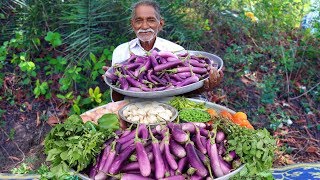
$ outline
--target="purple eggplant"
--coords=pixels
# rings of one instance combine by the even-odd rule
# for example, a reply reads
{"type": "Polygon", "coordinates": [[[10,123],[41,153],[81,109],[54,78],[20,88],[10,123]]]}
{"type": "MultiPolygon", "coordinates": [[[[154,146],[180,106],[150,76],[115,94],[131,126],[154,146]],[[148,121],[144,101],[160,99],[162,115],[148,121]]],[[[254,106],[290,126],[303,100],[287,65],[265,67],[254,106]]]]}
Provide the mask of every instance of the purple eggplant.
{"type": "Polygon", "coordinates": [[[176,59],[178,59],[178,56],[175,54],[169,51],[159,51],[158,54],[158,56],[164,57],[165,58],[172,57],[176,59]]]}
{"type": "Polygon", "coordinates": [[[202,136],[200,137],[201,143],[204,144],[202,145],[206,147],[207,139],[206,137],[202,136]]]}
{"type": "Polygon", "coordinates": [[[155,56],[156,58],[157,54],[152,52],[150,56],[150,59],[152,67],[154,67],[158,65],[159,64],[156,59],[155,56]]]}
{"type": "Polygon", "coordinates": [[[186,156],[186,152],[183,146],[182,146],[176,142],[174,140],[170,139],[169,146],[172,153],[173,154],[177,157],[180,158],[182,158],[186,156]]]}
{"type": "Polygon", "coordinates": [[[184,143],[188,141],[189,139],[189,134],[185,132],[181,129],[181,128],[175,127],[172,129],[172,133],[171,133],[174,140],[180,143],[184,143]]]}
{"type": "Polygon", "coordinates": [[[176,85],[179,87],[185,86],[199,81],[199,77],[198,77],[195,75],[192,76],[185,79],[181,82],[178,84],[176,85]]]}
{"type": "Polygon", "coordinates": [[[226,151],[226,150],[225,146],[223,142],[222,142],[218,144],[217,143],[218,154],[220,155],[224,155],[226,151]]]}
{"type": "Polygon", "coordinates": [[[183,157],[185,158],[181,158],[178,163],[178,167],[176,171],[176,174],[180,174],[184,173],[185,169],[187,165],[188,161],[187,157],[183,157]]]}
{"type": "Polygon", "coordinates": [[[151,65],[151,61],[150,57],[148,57],[142,67],[140,68],[139,73],[140,74],[145,71],[148,71],[151,67],[152,63],[151,65]]]}
{"type": "Polygon", "coordinates": [[[194,133],[195,131],[195,125],[193,123],[189,122],[187,123],[183,123],[182,122],[181,127],[183,131],[187,131],[191,133],[194,133]]]}
{"type": "Polygon", "coordinates": [[[234,151],[230,151],[228,154],[223,157],[224,160],[228,162],[229,162],[233,161],[236,157],[236,152],[234,151]]]}
{"type": "Polygon", "coordinates": [[[207,150],[205,146],[205,145],[202,144],[201,139],[200,130],[197,126],[196,128],[196,141],[195,142],[199,150],[204,154],[208,153],[207,152],[207,150]]]}
{"type": "Polygon", "coordinates": [[[169,131],[167,131],[166,134],[165,138],[166,138],[164,145],[164,152],[166,159],[168,163],[171,168],[171,169],[176,170],[178,167],[177,162],[175,160],[173,155],[171,154],[169,146],[170,139],[169,135],[169,131]]]}
{"type": "Polygon", "coordinates": [[[127,70],[133,70],[139,67],[140,65],[141,67],[141,63],[131,63],[129,64],[124,66],[125,70],[129,71],[127,70]]]}
{"type": "Polygon", "coordinates": [[[153,79],[151,75],[152,75],[153,71],[154,70],[149,69],[147,73],[147,79],[151,82],[156,85],[159,84],[158,82],[153,79]]]}
{"type": "Polygon", "coordinates": [[[128,90],[129,86],[129,84],[125,77],[123,76],[122,76],[119,78],[120,88],[124,90],[128,90]]]}
{"type": "Polygon", "coordinates": [[[122,144],[119,151],[121,152],[127,148],[129,146],[134,143],[134,139],[132,139],[122,144]]]}
{"type": "Polygon", "coordinates": [[[96,158],[96,161],[94,165],[90,168],[89,175],[90,178],[93,178],[97,175],[100,163],[100,160],[103,154],[104,153],[100,153],[96,158]]]}
{"type": "Polygon", "coordinates": [[[124,150],[120,155],[115,158],[114,162],[109,170],[110,175],[111,174],[115,174],[118,173],[122,164],[128,159],[135,149],[135,145],[133,144],[131,145],[124,150]]]}
{"type": "Polygon", "coordinates": [[[151,180],[151,179],[138,174],[137,174],[123,173],[125,174],[121,174],[119,178],[118,176],[118,179],[125,180],[151,180]]]}
{"type": "Polygon", "coordinates": [[[150,129],[149,128],[151,138],[152,140],[152,150],[154,157],[155,175],[155,176],[157,179],[162,178],[165,176],[165,168],[163,159],[161,154],[159,142],[153,135],[150,129]]]}
{"type": "Polygon", "coordinates": [[[181,79],[185,79],[194,75],[195,74],[189,71],[185,72],[176,73],[181,79]]]}
{"type": "Polygon", "coordinates": [[[182,175],[172,175],[174,176],[170,176],[165,178],[159,179],[162,180],[185,180],[185,177],[182,175]]]}
{"type": "Polygon", "coordinates": [[[220,131],[218,131],[216,135],[216,140],[215,138],[216,143],[219,143],[225,140],[225,136],[224,132],[220,131]]]}
{"type": "Polygon", "coordinates": [[[193,168],[197,169],[197,174],[203,177],[206,177],[208,174],[208,172],[206,168],[202,162],[201,161],[199,157],[196,152],[195,147],[193,142],[189,141],[188,141],[185,146],[187,154],[188,160],[190,164],[193,168]]]}
{"type": "Polygon", "coordinates": [[[201,135],[207,137],[208,137],[208,130],[204,128],[199,128],[200,132],[201,135]]]}
{"type": "Polygon", "coordinates": [[[139,163],[137,162],[131,162],[125,165],[121,168],[121,172],[126,172],[136,170],[138,170],[140,174],[139,163]]]}
{"type": "Polygon", "coordinates": [[[193,174],[190,178],[190,180],[202,180],[204,178],[196,174],[194,176],[193,174]]]}
{"type": "MultiPolygon", "coordinates": [[[[107,145],[103,151],[100,161],[99,170],[100,171],[102,170],[105,164],[111,150],[111,146],[114,146],[112,145],[108,145],[108,147],[107,145]]],[[[112,144],[114,144],[113,142],[112,144]]]]}
{"type": "Polygon", "coordinates": [[[112,146],[107,158],[101,169],[99,168],[100,171],[99,172],[94,178],[95,179],[105,179],[107,177],[107,173],[108,173],[112,163],[113,163],[114,160],[116,156],[115,145],[115,140],[112,144],[112,146]]]}
{"type": "Polygon", "coordinates": [[[148,130],[146,128],[145,124],[138,124],[138,126],[135,138],[135,145],[137,154],[137,158],[140,168],[141,175],[145,177],[149,176],[151,173],[151,164],[145,149],[144,145],[143,145],[141,140],[139,139],[138,135],[139,129],[143,134],[145,129],[147,134],[148,134],[148,130]]]}
{"type": "Polygon", "coordinates": [[[172,73],[188,72],[192,72],[198,74],[203,74],[208,73],[207,69],[206,68],[194,67],[190,66],[192,67],[180,67],[169,70],[168,71],[172,73]]]}
{"type": "Polygon", "coordinates": [[[192,123],[200,128],[206,128],[206,124],[204,123],[196,122],[192,123]]]}
{"type": "MultiPolygon", "coordinates": [[[[210,159],[211,165],[212,170],[215,176],[216,177],[220,177],[224,175],[223,171],[222,171],[219,159],[218,154],[217,146],[215,142],[215,137],[210,137],[210,141],[209,139],[207,142],[207,146],[208,154],[210,159]]],[[[210,136],[210,132],[209,135],[210,136]]]]}
{"type": "Polygon", "coordinates": [[[158,72],[164,70],[171,69],[182,63],[182,61],[180,60],[176,60],[178,61],[173,61],[158,65],[154,67],[154,71],[158,72]]]}
{"type": "Polygon", "coordinates": [[[230,173],[231,169],[232,169],[230,163],[229,165],[226,161],[225,162],[221,156],[218,156],[220,165],[222,170],[224,174],[225,175],[229,173],[230,173]]]}
{"type": "Polygon", "coordinates": [[[117,76],[113,73],[106,71],[104,75],[106,75],[104,76],[111,80],[113,81],[113,82],[118,80],[118,76],[117,76]]]}
{"type": "Polygon", "coordinates": [[[132,140],[130,139],[134,139],[135,135],[135,131],[131,131],[130,133],[125,136],[121,136],[120,138],[116,140],[117,142],[122,144],[126,142],[132,140]]]}
{"type": "Polygon", "coordinates": [[[202,63],[197,60],[193,59],[190,59],[186,62],[191,63],[189,64],[195,67],[199,67],[203,68],[208,67],[208,64],[206,63],[202,63]]]}

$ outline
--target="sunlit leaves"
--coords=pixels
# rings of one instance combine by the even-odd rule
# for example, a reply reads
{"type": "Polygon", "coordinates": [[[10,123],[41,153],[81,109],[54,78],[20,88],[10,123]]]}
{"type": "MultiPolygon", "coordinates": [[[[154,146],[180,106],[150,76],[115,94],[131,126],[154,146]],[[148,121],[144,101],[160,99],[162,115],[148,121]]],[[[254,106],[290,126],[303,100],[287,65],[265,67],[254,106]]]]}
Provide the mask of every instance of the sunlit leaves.
{"type": "Polygon", "coordinates": [[[53,32],[49,31],[45,37],[45,40],[49,42],[53,47],[56,47],[62,44],[61,35],[57,32],[53,32]]]}

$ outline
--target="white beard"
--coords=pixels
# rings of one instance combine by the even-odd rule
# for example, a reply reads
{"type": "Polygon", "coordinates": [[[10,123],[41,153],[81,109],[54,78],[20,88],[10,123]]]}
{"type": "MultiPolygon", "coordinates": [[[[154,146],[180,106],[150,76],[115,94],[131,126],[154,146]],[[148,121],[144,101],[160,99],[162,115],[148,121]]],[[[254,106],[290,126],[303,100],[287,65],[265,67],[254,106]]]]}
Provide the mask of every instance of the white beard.
{"type": "Polygon", "coordinates": [[[156,32],[152,29],[150,28],[146,30],[140,29],[136,32],[136,35],[140,41],[145,42],[146,42],[150,43],[152,39],[154,39],[157,33],[158,32],[156,32]],[[140,34],[144,32],[148,32],[152,34],[140,34]]]}

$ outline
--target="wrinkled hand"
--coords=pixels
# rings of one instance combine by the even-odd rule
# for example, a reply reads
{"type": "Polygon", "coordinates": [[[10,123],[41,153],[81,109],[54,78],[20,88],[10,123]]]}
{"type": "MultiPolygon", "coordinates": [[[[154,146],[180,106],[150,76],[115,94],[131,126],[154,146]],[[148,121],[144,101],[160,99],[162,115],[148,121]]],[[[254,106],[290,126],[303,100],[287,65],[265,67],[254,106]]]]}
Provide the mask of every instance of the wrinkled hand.
{"type": "Polygon", "coordinates": [[[105,71],[106,71],[111,67],[105,66],[104,66],[101,68],[105,71]]]}
{"type": "Polygon", "coordinates": [[[209,91],[213,90],[214,87],[218,86],[221,82],[223,78],[224,74],[223,74],[222,70],[218,72],[216,68],[214,68],[210,70],[209,74],[209,78],[204,81],[204,85],[201,89],[203,90],[201,91],[209,91]]]}

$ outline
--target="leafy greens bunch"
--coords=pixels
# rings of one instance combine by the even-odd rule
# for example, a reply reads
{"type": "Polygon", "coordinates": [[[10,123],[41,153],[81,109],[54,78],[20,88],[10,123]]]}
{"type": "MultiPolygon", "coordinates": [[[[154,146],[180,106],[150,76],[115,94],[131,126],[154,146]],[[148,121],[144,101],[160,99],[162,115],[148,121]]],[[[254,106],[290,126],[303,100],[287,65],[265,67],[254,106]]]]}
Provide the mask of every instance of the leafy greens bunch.
{"type": "Polygon", "coordinates": [[[233,123],[229,120],[221,117],[219,127],[228,134],[227,138],[228,140],[228,151],[235,150],[236,154],[240,157],[241,162],[247,164],[234,179],[244,179],[242,178],[251,179],[274,179],[270,170],[272,167],[274,156],[274,152],[276,149],[276,141],[265,128],[261,129],[254,130],[239,126],[233,123]]]}
{"type": "Polygon", "coordinates": [[[95,160],[96,155],[101,152],[102,146],[106,139],[110,137],[115,130],[119,129],[118,119],[116,114],[104,114],[98,121],[98,125],[95,124],[89,121],[84,124],[80,116],[76,115],[71,115],[64,123],[56,125],[48,134],[45,139],[45,152],[47,155],[47,161],[51,161],[51,172],[56,176],[60,178],[70,175],[70,168],[72,168],[78,172],[84,169],[95,160]]]}
{"type": "Polygon", "coordinates": [[[173,97],[169,102],[170,105],[174,107],[179,111],[183,109],[195,108],[205,110],[207,109],[205,105],[205,103],[200,103],[194,102],[190,100],[183,96],[175,96],[177,97],[173,97]]]}

